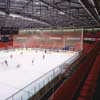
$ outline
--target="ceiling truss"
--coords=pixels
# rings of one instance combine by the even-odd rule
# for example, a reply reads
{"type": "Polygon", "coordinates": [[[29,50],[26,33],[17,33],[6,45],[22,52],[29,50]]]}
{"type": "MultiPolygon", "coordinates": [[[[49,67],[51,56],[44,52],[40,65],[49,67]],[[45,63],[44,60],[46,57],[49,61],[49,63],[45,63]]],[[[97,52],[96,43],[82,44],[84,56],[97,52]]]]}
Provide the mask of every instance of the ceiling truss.
{"type": "Polygon", "coordinates": [[[22,29],[23,28],[46,28],[50,27],[54,28],[61,27],[98,27],[100,26],[99,22],[100,20],[98,16],[94,6],[89,2],[82,0],[0,0],[0,27],[5,26],[9,26],[10,24],[11,28],[13,26],[18,27],[22,29]],[[93,9],[90,9],[91,8],[93,9]]]}

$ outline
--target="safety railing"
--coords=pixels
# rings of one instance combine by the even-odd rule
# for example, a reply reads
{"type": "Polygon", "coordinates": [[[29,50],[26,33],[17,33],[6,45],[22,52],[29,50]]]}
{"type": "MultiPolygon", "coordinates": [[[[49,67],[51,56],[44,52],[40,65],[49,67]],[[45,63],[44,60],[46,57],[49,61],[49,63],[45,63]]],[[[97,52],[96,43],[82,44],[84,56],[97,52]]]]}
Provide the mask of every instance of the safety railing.
{"type": "Polygon", "coordinates": [[[65,61],[64,62],[64,63],[58,66],[52,70],[51,70],[43,75],[43,76],[40,77],[29,84],[15,93],[6,99],[4,100],[27,100],[33,96],[41,89],[47,84],[49,84],[47,83],[53,80],[53,79],[61,73],[63,73],[65,70],[65,66],[68,65],[69,65],[68,62],[70,62],[70,65],[72,63],[79,57],[78,53],[77,55],[74,55],[70,58],[65,61]]]}

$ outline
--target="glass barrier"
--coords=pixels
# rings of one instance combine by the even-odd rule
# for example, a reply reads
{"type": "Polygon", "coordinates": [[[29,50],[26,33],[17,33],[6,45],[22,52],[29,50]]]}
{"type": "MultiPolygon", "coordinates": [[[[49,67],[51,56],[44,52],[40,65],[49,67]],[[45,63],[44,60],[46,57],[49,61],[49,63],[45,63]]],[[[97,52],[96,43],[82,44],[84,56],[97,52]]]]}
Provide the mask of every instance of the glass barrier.
{"type": "Polygon", "coordinates": [[[68,63],[69,61],[71,65],[71,63],[73,63],[79,56],[78,52],[77,54],[72,56],[72,57],[67,60],[62,64],[59,66],[58,66],[52,70],[48,72],[42,76],[32,82],[25,87],[14,94],[6,99],[7,100],[27,100],[33,96],[41,89],[47,84],[48,84],[48,82],[52,81],[54,78],[60,74],[62,74],[65,70],[65,66],[69,67],[66,65],[70,64],[68,63]]]}
{"type": "Polygon", "coordinates": [[[69,30],[71,31],[67,30],[51,31],[47,31],[49,30],[45,31],[41,30],[42,31],[32,31],[32,34],[28,34],[28,31],[26,31],[26,34],[20,34],[16,36],[13,37],[13,48],[42,48],[46,49],[61,50],[65,50],[78,51],[82,51],[83,47],[83,30],[81,29],[76,29],[74,30],[69,30]]]}

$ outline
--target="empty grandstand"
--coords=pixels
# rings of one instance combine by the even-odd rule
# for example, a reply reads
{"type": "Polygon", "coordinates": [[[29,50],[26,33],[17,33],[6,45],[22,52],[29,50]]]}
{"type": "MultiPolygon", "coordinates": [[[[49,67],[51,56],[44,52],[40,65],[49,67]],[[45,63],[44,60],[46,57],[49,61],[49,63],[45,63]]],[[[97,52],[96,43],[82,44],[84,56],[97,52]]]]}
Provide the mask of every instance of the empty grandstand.
{"type": "Polygon", "coordinates": [[[100,44],[100,0],[0,0],[0,100],[100,100],[100,94],[99,96],[100,86],[100,44]]]}

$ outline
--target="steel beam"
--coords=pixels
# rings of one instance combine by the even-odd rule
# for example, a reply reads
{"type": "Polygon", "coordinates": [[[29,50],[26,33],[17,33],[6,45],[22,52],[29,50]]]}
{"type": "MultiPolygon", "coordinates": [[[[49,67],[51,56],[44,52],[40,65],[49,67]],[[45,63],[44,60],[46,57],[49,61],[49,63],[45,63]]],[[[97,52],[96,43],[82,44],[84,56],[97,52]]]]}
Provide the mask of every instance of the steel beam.
{"type": "Polygon", "coordinates": [[[95,11],[93,6],[91,6],[87,0],[79,0],[79,1],[83,7],[94,20],[96,20],[97,23],[100,24],[100,20],[96,12],[95,11]]]}
{"type": "MultiPolygon", "coordinates": [[[[53,4],[51,4],[43,0],[38,0],[41,2],[57,10],[60,12],[64,13],[66,14],[62,16],[67,16],[68,17],[69,16],[70,17],[68,12],[65,12],[61,9],[55,5],[53,4]]],[[[26,5],[25,4],[23,8],[27,5],[34,0],[30,0],[27,4],[26,2],[26,5]]],[[[71,18],[72,19],[77,19],[77,17],[72,15],[71,18]]],[[[68,2],[71,3],[75,3],[77,2],[73,2],[69,0],[68,2]]],[[[83,22],[82,22],[83,24],[85,23],[83,22]]],[[[63,0],[65,1],[67,0],[63,0]]],[[[78,4],[80,4],[79,2],[78,4]]],[[[71,7],[70,8],[71,10],[71,7]]]]}
{"type": "MultiPolygon", "coordinates": [[[[30,18],[34,20],[34,19],[38,21],[40,21],[40,23],[42,23],[52,26],[51,23],[47,22],[46,20],[42,19],[39,17],[28,14],[17,12],[19,13],[15,12],[11,12],[11,10],[9,14],[17,14],[23,17],[25,17],[30,18]]],[[[1,8],[0,11],[4,12],[1,8]]],[[[6,12],[5,13],[6,15],[6,12]]]]}

